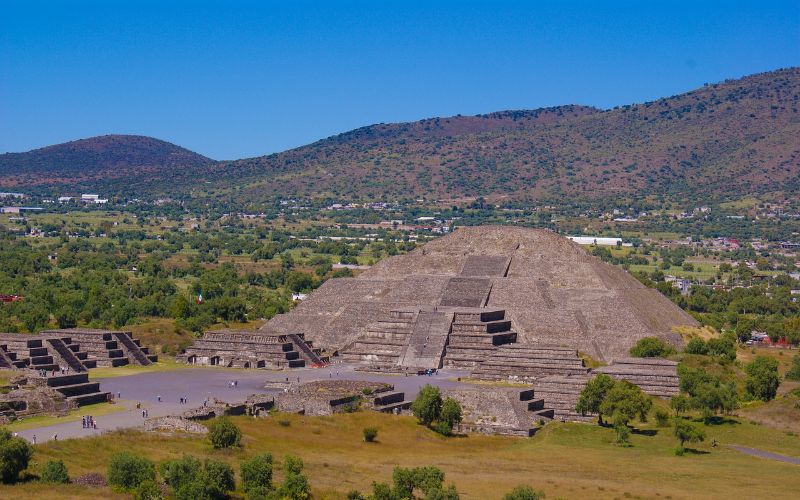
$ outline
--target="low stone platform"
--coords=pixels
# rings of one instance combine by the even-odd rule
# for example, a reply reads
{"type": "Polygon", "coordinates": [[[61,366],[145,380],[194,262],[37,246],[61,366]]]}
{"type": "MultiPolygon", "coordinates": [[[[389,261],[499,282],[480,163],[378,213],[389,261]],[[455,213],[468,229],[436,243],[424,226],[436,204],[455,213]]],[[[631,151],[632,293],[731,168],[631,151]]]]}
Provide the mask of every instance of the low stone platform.
{"type": "Polygon", "coordinates": [[[613,361],[610,365],[601,367],[593,370],[597,373],[605,373],[616,379],[625,380],[640,387],[646,393],[652,396],[667,398],[676,395],[680,392],[679,385],[679,379],[677,371],[677,362],[661,358],[621,358],[613,361]]]}
{"type": "Polygon", "coordinates": [[[459,433],[476,433],[521,436],[532,436],[536,431],[536,424],[540,418],[537,412],[544,408],[544,401],[534,397],[534,391],[506,388],[493,388],[482,387],[478,388],[445,390],[443,397],[450,397],[458,401],[462,408],[462,421],[454,430],[459,433]]]}
{"type": "Polygon", "coordinates": [[[576,349],[562,347],[525,344],[511,344],[498,347],[481,363],[476,367],[472,374],[474,378],[488,380],[534,381],[540,378],[555,375],[565,376],[580,375],[586,375],[589,370],[585,366],[576,349]]]}
{"type": "Polygon", "coordinates": [[[140,345],[140,341],[133,337],[133,332],[97,329],[74,328],[70,329],[58,329],[41,331],[41,336],[50,339],[56,338],[69,340],[73,344],[80,346],[80,350],[89,354],[81,360],[86,368],[101,367],[116,367],[130,364],[135,365],[147,366],[157,361],[157,355],[150,354],[149,349],[140,345]]]}
{"type": "Polygon", "coordinates": [[[387,383],[349,380],[321,380],[298,385],[292,384],[286,388],[284,393],[275,396],[275,409],[288,413],[300,413],[306,415],[327,415],[352,411],[360,407],[382,412],[397,413],[407,410],[411,406],[411,401],[405,401],[405,393],[395,391],[393,386],[387,383]]]}
{"type": "Polygon", "coordinates": [[[230,330],[209,331],[187,348],[185,353],[175,358],[190,364],[221,366],[239,368],[268,368],[275,369],[304,367],[307,363],[318,366],[324,363],[300,334],[276,334],[262,331],[230,330]]]}
{"type": "Polygon", "coordinates": [[[593,422],[597,420],[597,415],[591,414],[583,415],[575,411],[580,393],[586,385],[590,378],[588,375],[578,375],[574,376],[549,376],[538,379],[534,384],[533,393],[544,401],[543,408],[538,414],[543,417],[563,421],[593,422]]]}

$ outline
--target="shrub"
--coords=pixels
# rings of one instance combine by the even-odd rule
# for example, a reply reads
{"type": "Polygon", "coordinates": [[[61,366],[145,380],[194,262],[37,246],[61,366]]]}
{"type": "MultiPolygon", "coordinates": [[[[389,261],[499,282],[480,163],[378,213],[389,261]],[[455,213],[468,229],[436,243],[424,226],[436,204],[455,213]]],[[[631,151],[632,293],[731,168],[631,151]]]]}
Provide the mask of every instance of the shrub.
{"type": "Polygon", "coordinates": [[[615,444],[624,447],[631,447],[630,438],[631,430],[626,424],[620,423],[615,423],[614,428],[616,438],[615,439],[615,444]]]}
{"type": "Polygon", "coordinates": [[[778,362],[773,358],[762,356],[757,356],[754,361],[745,366],[745,372],[747,373],[746,390],[751,397],[765,401],[771,400],[775,398],[780,381],[778,373],[778,362]]]}
{"type": "Polygon", "coordinates": [[[252,457],[248,460],[242,462],[240,467],[242,487],[245,492],[255,489],[262,488],[269,490],[272,488],[273,462],[273,457],[269,454],[263,454],[252,457]]]}
{"type": "Polygon", "coordinates": [[[685,352],[689,354],[706,355],[708,352],[708,346],[704,340],[698,337],[694,337],[688,342],[686,347],[685,352]]]}
{"type": "Polygon", "coordinates": [[[431,429],[440,434],[444,436],[452,436],[452,426],[448,422],[442,421],[436,421],[431,427],[431,429]]]}
{"type": "Polygon", "coordinates": [[[209,440],[214,448],[220,449],[239,445],[241,438],[241,432],[238,427],[233,424],[227,417],[220,417],[213,420],[209,426],[209,440]]]}
{"type": "Polygon", "coordinates": [[[174,490],[177,491],[183,486],[195,480],[201,469],[201,464],[199,460],[190,455],[186,455],[181,458],[172,460],[162,463],[159,467],[159,471],[164,482],[174,490]]]}
{"type": "Polygon", "coordinates": [[[122,452],[111,457],[108,470],[108,483],[112,486],[125,490],[131,490],[139,486],[143,481],[148,480],[155,481],[155,466],[153,462],[147,459],[128,452],[122,452]]]}
{"type": "Polygon", "coordinates": [[[286,455],[284,462],[284,469],[287,474],[301,474],[304,467],[303,460],[298,457],[291,455],[286,455]]]}
{"type": "Polygon", "coordinates": [[[537,491],[529,486],[521,485],[513,489],[503,497],[503,500],[537,500],[544,499],[545,497],[544,493],[540,491],[537,491]]]}
{"type": "Polygon", "coordinates": [[[376,438],[378,433],[378,429],[373,427],[368,427],[363,429],[363,433],[364,441],[369,443],[374,442],[376,438]]]}
{"type": "Polygon", "coordinates": [[[303,461],[298,457],[287,455],[284,461],[284,470],[285,472],[284,481],[279,489],[278,494],[278,498],[289,498],[297,500],[302,500],[310,498],[310,486],[307,479],[302,473],[304,466],[303,461]]]}
{"type": "Polygon", "coordinates": [[[791,367],[786,374],[786,379],[800,381],[800,354],[794,356],[791,367]]]}
{"type": "Polygon", "coordinates": [[[655,417],[656,421],[658,427],[667,427],[669,424],[669,417],[670,419],[669,413],[662,409],[657,409],[655,413],[655,417]]]}
{"type": "Polygon", "coordinates": [[[364,387],[362,390],[362,394],[368,396],[372,394],[373,393],[373,389],[369,387],[364,387]]]}
{"type": "Polygon", "coordinates": [[[140,483],[133,493],[134,500],[161,500],[164,498],[160,488],[156,482],[150,479],[146,479],[140,483]]]}
{"type": "Polygon", "coordinates": [[[66,466],[61,460],[49,460],[44,467],[41,474],[41,481],[48,483],[61,484],[65,484],[70,482],[70,480],[66,466]]]}
{"type": "Polygon", "coordinates": [[[227,492],[235,490],[234,472],[229,464],[219,461],[207,459],[204,464],[204,470],[202,474],[205,484],[215,492],[219,492],[223,497],[227,492]]]}
{"type": "Polygon", "coordinates": [[[723,337],[710,339],[707,343],[707,354],[720,357],[726,360],[732,361],[736,359],[736,354],[735,337],[724,336],[723,337]]]}
{"type": "Polygon", "coordinates": [[[19,437],[13,437],[11,433],[5,429],[0,429],[0,481],[5,484],[15,483],[18,479],[19,473],[27,468],[33,452],[31,446],[23,439],[19,437]]]}
{"type": "Polygon", "coordinates": [[[285,419],[278,420],[278,422],[280,426],[286,427],[290,427],[291,423],[290,421],[285,419]]]}
{"type": "Polygon", "coordinates": [[[630,350],[631,357],[662,357],[667,356],[675,352],[673,348],[665,343],[659,337],[646,337],[639,340],[630,350]]]}

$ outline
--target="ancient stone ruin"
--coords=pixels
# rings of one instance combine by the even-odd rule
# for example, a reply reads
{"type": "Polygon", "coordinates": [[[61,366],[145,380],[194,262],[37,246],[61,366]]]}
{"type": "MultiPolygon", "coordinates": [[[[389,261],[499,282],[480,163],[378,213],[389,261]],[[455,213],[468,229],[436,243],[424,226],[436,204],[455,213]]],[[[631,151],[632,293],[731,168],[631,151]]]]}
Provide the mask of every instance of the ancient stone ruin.
{"type": "Polygon", "coordinates": [[[80,349],[88,354],[88,360],[94,365],[88,367],[112,367],[123,366],[128,364],[146,366],[157,361],[157,355],[150,354],[148,348],[140,346],[140,341],[133,336],[132,332],[95,329],[72,328],[74,329],[59,329],[42,331],[41,335],[49,339],[56,338],[62,338],[80,346],[80,349]]]}
{"type": "Polygon", "coordinates": [[[407,401],[403,392],[395,391],[393,386],[387,383],[346,380],[321,380],[297,385],[291,384],[286,388],[284,393],[275,396],[275,409],[282,412],[309,415],[330,415],[336,413],[350,412],[362,408],[389,413],[400,413],[409,409],[412,401],[407,401]]]}
{"type": "Polygon", "coordinates": [[[8,422],[18,418],[42,415],[48,415],[59,416],[64,415],[80,406],[107,401],[110,396],[108,392],[101,391],[98,382],[89,382],[87,372],[64,375],[41,376],[37,373],[28,371],[11,380],[8,392],[0,395],[0,421],[8,422]]]}
{"type": "Polygon", "coordinates": [[[293,368],[307,366],[319,366],[326,363],[304,339],[302,334],[279,334],[261,331],[241,330],[218,330],[207,332],[190,346],[178,359],[190,364],[244,368],[293,368]]]}
{"type": "MultiPolygon", "coordinates": [[[[514,372],[527,368],[531,377],[546,374],[532,365],[545,363],[544,349],[550,349],[551,359],[563,359],[566,354],[557,352],[558,347],[583,352],[602,362],[626,356],[630,347],[643,337],[656,336],[676,346],[682,341],[672,330],[675,326],[696,325],[696,321],[655,290],[647,288],[623,270],[598,260],[578,245],[548,230],[492,226],[461,228],[406,255],[388,258],[356,278],[330,279],[293,310],[270,320],[262,330],[286,334],[300,332],[316,346],[330,353],[339,352],[346,360],[375,366],[409,368],[467,367],[480,371],[481,365],[500,367],[505,359],[517,363],[514,372]],[[539,350],[523,351],[526,346],[533,346],[539,350]]],[[[569,363],[565,361],[559,368],[566,375],[569,363]]]]}

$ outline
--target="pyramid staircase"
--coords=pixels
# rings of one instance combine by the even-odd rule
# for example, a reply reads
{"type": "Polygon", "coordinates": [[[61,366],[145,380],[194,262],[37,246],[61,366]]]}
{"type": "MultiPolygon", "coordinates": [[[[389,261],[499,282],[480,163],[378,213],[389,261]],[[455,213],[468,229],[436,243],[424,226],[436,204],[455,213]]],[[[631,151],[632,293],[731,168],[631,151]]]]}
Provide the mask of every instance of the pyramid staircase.
{"type": "Polygon", "coordinates": [[[445,366],[455,368],[472,369],[478,366],[497,351],[499,346],[515,342],[517,333],[511,330],[511,321],[505,318],[505,311],[500,309],[475,309],[473,310],[457,310],[455,313],[444,361],[445,366]]]}
{"type": "Polygon", "coordinates": [[[342,351],[342,360],[348,362],[366,364],[376,368],[389,368],[393,369],[399,366],[413,332],[419,310],[394,310],[390,311],[388,318],[381,320],[368,326],[365,334],[342,351]]]}

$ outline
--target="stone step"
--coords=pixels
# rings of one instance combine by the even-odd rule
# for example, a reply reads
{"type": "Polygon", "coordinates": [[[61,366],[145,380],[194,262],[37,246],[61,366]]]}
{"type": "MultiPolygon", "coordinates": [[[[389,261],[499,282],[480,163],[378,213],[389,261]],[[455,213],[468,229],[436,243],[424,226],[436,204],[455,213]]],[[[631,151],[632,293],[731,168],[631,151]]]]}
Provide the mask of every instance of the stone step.
{"type": "Polygon", "coordinates": [[[398,402],[395,402],[384,405],[374,406],[375,411],[386,413],[393,413],[395,409],[404,410],[408,409],[412,406],[412,401],[402,401],[398,402]]]}
{"type": "Polygon", "coordinates": [[[100,382],[86,382],[69,385],[65,385],[54,387],[57,391],[68,397],[85,394],[95,393],[99,391],[100,386],[100,382]]]}
{"type": "Polygon", "coordinates": [[[75,401],[79,406],[83,406],[91,404],[99,403],[108,401],[109,397],[109,392],[96,392],[92,393],[67,397],[68,400],[75,401]]]}
{"type": "Polygon", "coordinates": [[[379,395],[375,396],[374,401],[375,406],[382,406],[396,403],[401,402],[405,400],[405,396],[404,392],[393,391],[393,392],[382,393],[379,395]]]}
{"type": "Polygon", "coordinates": [[[493,320],[495,321],[479,322],[465,322],[455,321],[452,326],[453,332],[465,333],[469,332],[482,333],[493,333],[506,332],[511,329],[511,320],[493,320]]]}

